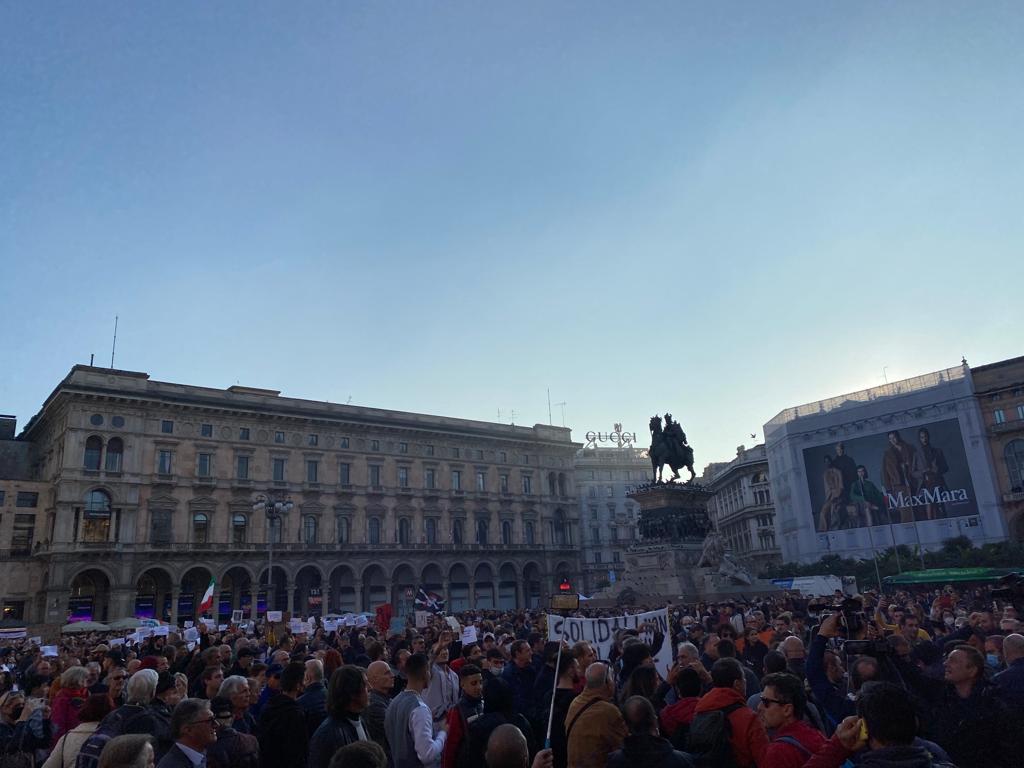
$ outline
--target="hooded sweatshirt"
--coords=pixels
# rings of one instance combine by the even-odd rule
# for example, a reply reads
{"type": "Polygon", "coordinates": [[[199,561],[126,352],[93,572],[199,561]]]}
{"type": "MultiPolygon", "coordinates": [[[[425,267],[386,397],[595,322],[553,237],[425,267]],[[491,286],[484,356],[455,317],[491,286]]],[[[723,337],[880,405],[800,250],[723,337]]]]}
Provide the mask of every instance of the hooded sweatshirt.
{"type": "Polygon", "coordinates": [[[756,714],[746,706],[745,698],[733,688],[714,688],[699,700],[695,709],[695,717],[705,712],[720,710],[734,704],[741,705],[728,715],[731,732],[733,752],[738,768],[751,768],[756,764],[761,764],[769,742],[764,726],[756,714]]]}

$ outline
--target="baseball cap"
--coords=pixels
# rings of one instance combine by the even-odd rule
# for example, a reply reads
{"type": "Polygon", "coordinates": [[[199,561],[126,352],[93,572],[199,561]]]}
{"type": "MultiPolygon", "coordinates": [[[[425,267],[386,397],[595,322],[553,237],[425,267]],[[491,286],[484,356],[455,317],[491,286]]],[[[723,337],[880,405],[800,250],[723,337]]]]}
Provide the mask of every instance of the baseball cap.
{"type": "Polygon", "coordinates": [[[156,695],[160,694],[175,687],[175,679],[173,675],[166,671],[158,673],[158,680],[155,691],[156,695]]]}

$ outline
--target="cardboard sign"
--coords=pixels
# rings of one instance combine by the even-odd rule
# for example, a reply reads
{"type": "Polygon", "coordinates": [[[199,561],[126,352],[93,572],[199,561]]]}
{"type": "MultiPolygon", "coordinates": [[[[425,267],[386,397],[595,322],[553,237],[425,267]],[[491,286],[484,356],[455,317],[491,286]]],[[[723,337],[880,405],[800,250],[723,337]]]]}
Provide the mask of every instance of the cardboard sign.
{"type": "Polygon", "coordinates": [[[338,621],[334,619],[326,619],[324,622],[324,627],[325,631],[329,633],[336,631],[338,625],[338,621]]]}
{"type": "Polygon", "coordinates": [[[29,639],[29,641],[32,644],[38,646],[42,646],[42,640],[41,636],[35,636],[29,639]]]}
{"type": "Polygon", "coordinates": [[[393,617],[390,622],[388,632],[394,634],[401,634],[404,632],[406,623],[404,618],[397,617],[393,617]]]}
{"type": "Polygon", "coordinates": [[[445,619],[446,622],[453,632],[457,633],[461,633],[461,627],[457,619],[450,616],[446,616],[445,619]]]}
{"type": "Polygon", "coordinates": [[[186,643],[187,651],[191,652],[195,649],[196,645],[196,642],[192,641],[186,643]]]}
{"type": "Polygon", "coordinates": [[[193,643],[199,639],[199,633],[197,629],[193,627],[185,629],[184,635],[184,639],[188,642],[193,642],[193,643]]]}
{"type": "Polygon", "coordinates": [[[344,619],[344,625],[347,627],[352,627],[356,626],[356,618],[348,614],[344,619]]]}
{"type": "Polygon", "coordinates": [[[59,657],[57,646],[53,645],[45,645],[41,647],[41,652],[43,657],[59,657]]]}
{"type": "Polygon", "coordinates": [[[240,610],[233,610],[232,615],[231,622],[235,624],[240,623],[243,619],[243,612],[240,610]]]}
{"type": "Polygon", "coordinates": [[[215,625],[215,621],[213,619],[205,618],[205,617],[200,620],[207,626],[208,629],[212,629],[215,625]]]}
{"type": "Polygon", "coordinates": [[[282,611],[268,611],[266,615],[267,615],[267,621],[273,623],[282,621],[282,611]]]}
{"type": "Polygon", "coordinates": [[[461,639],[463,646],[477,643],[477,628],[473,625],[469,625],[463,629],[461,639]]]}
{"type": "Polygon", "coordinates": [[[154,629],[150,627],[140,627],[136,634],[140,640],[147,638],[153,635],[154,629]]]}
{"type": "Polygon", "coordinates": [[[415,627],[418,629],[426,628],[429,624],[430,613],[426,611],[415,611],[415,627]]]}

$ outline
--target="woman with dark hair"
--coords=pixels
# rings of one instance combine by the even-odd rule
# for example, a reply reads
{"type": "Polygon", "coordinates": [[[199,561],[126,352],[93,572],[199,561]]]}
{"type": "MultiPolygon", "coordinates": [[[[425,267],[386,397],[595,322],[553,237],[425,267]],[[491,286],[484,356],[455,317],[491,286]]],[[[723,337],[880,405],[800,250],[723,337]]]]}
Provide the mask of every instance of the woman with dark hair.
{"type": "Polygon", "coordinates": [[[633,670],[621,691],[621,700],[624,702],[633,696],[640,696],[650,700],[658,712],[664,705],[664,697],[670,686],[665,686],[664,690],[659,690],[659,676],[656,669],[652,666],[643,665],[637,667],[633,670]]]}
{"type": "Polygon", "coordinates": [[[327,696],[327,717],[310,738],[308,768],[328,768],[332,757],[339,748],[357,741],[365,741],[368,737],[359,717],[368,704],[369,690],[364,668],[352,665],[345,665],[336,670],[330,680],[327,696]]]}
{"type": "Polygon", "coordinates": [[[89,695],[85,702],[77,712],[78,724],[59,738],[52,752],[41,768],[74,768],[78,754],[83,744],[96,730],[101,720],[113,710],[113,704],[106,693],[89,695]]]}

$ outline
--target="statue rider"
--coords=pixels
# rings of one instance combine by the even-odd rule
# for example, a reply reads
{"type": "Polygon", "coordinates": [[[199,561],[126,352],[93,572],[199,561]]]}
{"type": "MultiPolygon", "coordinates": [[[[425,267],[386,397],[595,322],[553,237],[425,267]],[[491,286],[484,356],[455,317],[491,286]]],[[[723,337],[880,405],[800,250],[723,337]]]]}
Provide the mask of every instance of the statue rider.
{"type": "Polygon", "coordinates": [[[664,433],[666,442],[670,447],[679,464],[687,464],[685,447],[687,442],[687,438],[680,424],[674,421],[671,414],[667,413],[664,416],[665,424],[664,433]]]}

